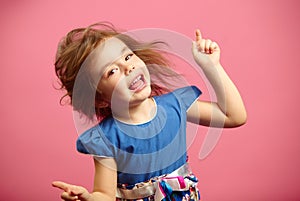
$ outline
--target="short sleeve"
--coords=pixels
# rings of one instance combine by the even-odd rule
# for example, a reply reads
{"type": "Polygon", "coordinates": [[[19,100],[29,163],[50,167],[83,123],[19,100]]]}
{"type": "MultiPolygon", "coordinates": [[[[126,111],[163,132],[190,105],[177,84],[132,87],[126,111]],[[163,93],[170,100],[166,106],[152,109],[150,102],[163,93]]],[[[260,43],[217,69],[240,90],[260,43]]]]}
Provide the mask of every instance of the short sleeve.
{"type": "Polygon", "coordinates": [[[190,106],[195,102],[202,93],[196,86],[188,86],[183,88],[177,89],[173,92],[173,93],[179,101],[180,101],[181,105],[186,112],[190,106]]]}
{"type": "Polygon", "coordinates": [[[98,126],[97,126],[88,130],[82,134],[81,134],[77,140],[77,151],[81,153],[88,154],[99,157],[114,157],[113,150],[108,144],[106,141],[105,137],[98,126]]]}

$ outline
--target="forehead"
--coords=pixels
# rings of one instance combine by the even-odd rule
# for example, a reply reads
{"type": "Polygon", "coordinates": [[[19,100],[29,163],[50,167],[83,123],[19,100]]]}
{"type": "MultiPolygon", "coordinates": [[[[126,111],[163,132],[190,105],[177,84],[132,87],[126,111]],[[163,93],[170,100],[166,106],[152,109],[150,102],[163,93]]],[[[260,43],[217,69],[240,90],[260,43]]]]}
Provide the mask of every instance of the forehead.
{"type": "MultiPolygon", "coordinates": [[[[122,50],[126,48],[128,49],[127,45],[119,39],[115,37],[111,37],[104,40],[99,46],[99,56],[103,59],[107,59],[107,57],[114,57],[119,56],[119,52],[120,54],[122,50]]],[[[98,47],[97,48],[98,50],[98,47]]]]}

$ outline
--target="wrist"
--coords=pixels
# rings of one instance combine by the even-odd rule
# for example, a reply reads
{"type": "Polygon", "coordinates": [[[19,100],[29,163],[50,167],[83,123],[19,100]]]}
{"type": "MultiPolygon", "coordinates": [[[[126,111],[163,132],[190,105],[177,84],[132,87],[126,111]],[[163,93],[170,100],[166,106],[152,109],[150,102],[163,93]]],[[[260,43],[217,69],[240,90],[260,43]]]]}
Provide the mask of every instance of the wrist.
{"type": "Polygon", "coordinates": [[[87,192],[86,194],[85,192],[84,199],[86,201],[95,201],[93,194],[89,192],[87,192]]]}
{"type": "Polygon", "coordinates": [[[100,199],[98,197],[97,194],[91,193],[90,192],[89,197],[87,201],[96,201],[100,199]]]}
{"type": "Polygon", "coordinates": [[[209,72],[221,69],[223,68],[221,64],[218,62],[219,63],[208,62],[207,63],[199,65],[200,68],[205,72],[209,72]]]}

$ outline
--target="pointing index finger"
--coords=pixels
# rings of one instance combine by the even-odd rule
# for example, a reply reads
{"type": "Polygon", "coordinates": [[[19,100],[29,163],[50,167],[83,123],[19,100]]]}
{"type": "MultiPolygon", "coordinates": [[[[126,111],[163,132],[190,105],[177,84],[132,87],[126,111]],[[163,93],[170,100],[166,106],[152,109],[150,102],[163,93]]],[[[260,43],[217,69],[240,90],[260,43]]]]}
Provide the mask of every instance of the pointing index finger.
{"type": "Polygon", "coordinates": [[[199,29],[196,29],[196,41],[200,41],[202,38],[202,37],[201,33],[199,29]]]}
{"type": "Polygon", "coordinates": [[[69,190],[69,185],[66,183],[59,181],[54,181],[53,183],[52,181],[52,186],[55,187],[59,188],[60,189],[65,191],[66,192],[70,191],[69,190]]]}

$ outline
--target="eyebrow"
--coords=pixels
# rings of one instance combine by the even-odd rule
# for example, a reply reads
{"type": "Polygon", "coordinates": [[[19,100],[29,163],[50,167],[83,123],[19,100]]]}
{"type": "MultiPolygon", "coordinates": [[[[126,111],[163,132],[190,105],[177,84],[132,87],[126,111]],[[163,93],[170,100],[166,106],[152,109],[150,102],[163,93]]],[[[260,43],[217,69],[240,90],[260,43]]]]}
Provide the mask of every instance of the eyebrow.
{"type": "Polygon", "coordinates": [[[129,47],[126,45],[122,48],[121,52],[122,54],[128,50],[129,50],[129,47]]]}

